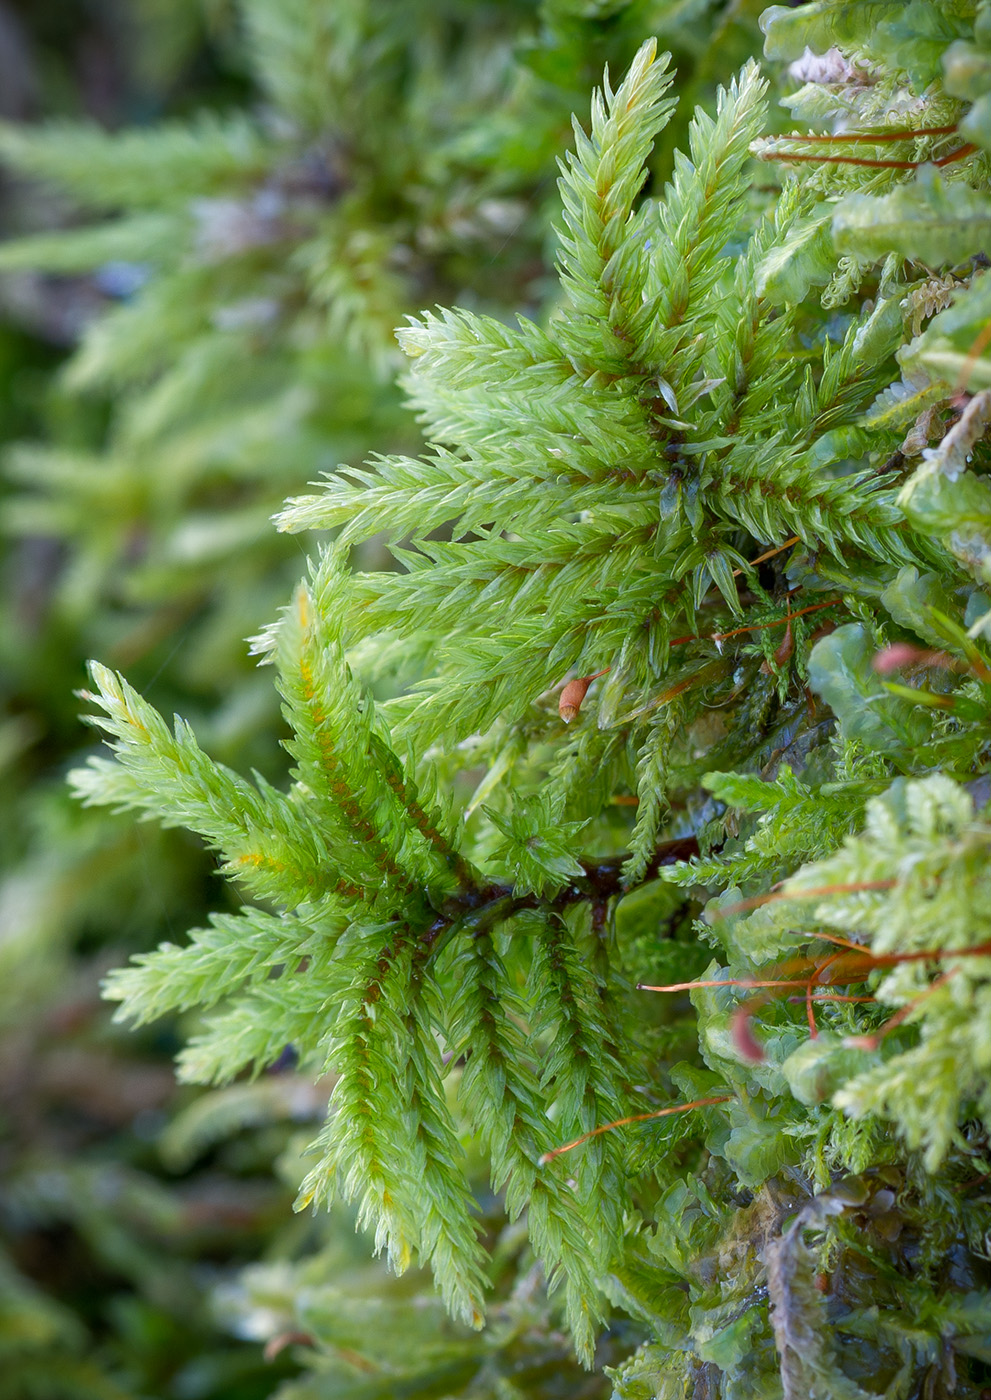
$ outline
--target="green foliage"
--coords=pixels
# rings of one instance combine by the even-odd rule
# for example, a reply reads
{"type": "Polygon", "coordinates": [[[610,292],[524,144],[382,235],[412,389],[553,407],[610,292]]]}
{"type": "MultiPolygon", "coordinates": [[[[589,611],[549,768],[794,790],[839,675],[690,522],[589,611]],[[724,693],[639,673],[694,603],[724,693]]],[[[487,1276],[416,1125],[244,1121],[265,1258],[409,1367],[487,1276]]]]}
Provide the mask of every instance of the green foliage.
{"type": "MultiPolygon", "coordinates": [[[[236,984],[241,920],[222,902],[197,842],[62,800],[63,773],[83,742],[72,713],[85,655],[101,654],[189,715],[212,752],[278,770],[279,705],[265,675],[254,672],[241,641],[283,603],[299,567],[299,545],[270,531],[266,516],[324,465],[419,442],[391,386],[392,330],[407,309],[471,292],[487,310],[541,300],[540,251],[548,222],[546,169],[565,145],[570,111],[606,58],[625,64],[643,36],[643,16],[538,12],[532,5],[211,5],[135,0],[110,8],[41,2],[6,25],[0,76],[5,111],[28,89],[63,117],[85,107],[117,130],[112,137],[91,122],[4,128],[5,147],[23,174],[5,170],[3,233],[20,235],[3,244],[0,417],[7,470],[2,490],[4,602],[0,615],[0,752],[6,796],[0,826],[5,1180],[16,1184],[17,1209],[2,1214],[3,1243],[15,1259],[0,1330],[23,1313],[67,1318],[65,1337],[41,1326],[3,1374],[11,1395],[68,1393],[263,1396],[304,1365],[285,1350],[273,1364],[211,1319],[205,1287],[247,1257],[309,1247],[287,1218],[285,1195],[260,1177],[280,1146],[268,1127],[224,1145],[218,1104],[215,1152],[177,1183],[148,1145],[168,1108],[172,1028],[131,1045],[100,1030],[91,987],[110,964],[202,924],[202,977],[191,976],[185,1005],[195,1006],[222,966],[236,984]],[[114,1212],[73,1211],[120,1160],[138,1164],[178,1205],[168,1237],[155,1236],[149,1258],[180,1283],[159,1288],[155,1267],[123,1269],[100,1252],[114,1212]],[[331,102],[321,73],[329,50],[308,43],[316,27],[341,63],[331,102]],[[63,1182],[57,1208],[25,1208],[45,1182],[63,1182]],[[82,331],[83,343],[54,384],[51,369],[82,331]],[[249,18],[255,58],[244,56],[249,18]],[[46,47],[56,33],[68,52],[46,47]]],[[[573,1374],[558,1333],[531,1354],[535,1389],[573,1374]]],[[[204,1074],[252,1052],[220,1031],[198,1061],[204,1074]]],[[[539,1290],[514,1306],[521,1338],[546,1316],[539,1290]]],[[[129,1214],[116,1235],[142,1254],[144,1224],[129,1214]]],[[[729,30],[748,52],[756,22],[729,18],[729,30]]],[[[480,1385],[495,1385],[503,1363],[486,1349],[480,1385]]],[[[698,54],[697,31],[678,47],[684,75],[698,54]]],[[[514,1263],[503,1263],[498,1294],[505,1299],[516,1281],[514,1263]]],[[[507,1371],[532,1344],[506,1345],[507,1371]]],[[[286,922],[268,914],[270,939],[286,922]]]]}
{"type": "Polygon", "coordinates": [[[838,248],[879,257],[892,252],[925,264],[960,263],[981,252],[987,246],[991,222],[991,201],[962,184],[943,185],[939,177],[930,175],[911,185],[898,186],[890,194],[879,196],[847,196],[834,218],[833,228],[838,248]]]}
{"type": "MultiPolygon", "coordinates": [[[[229,1296],[243,1316],[269,1295],[288,1343],[316,1344],[317,1360],[282,1396],[393,1392],[513,1395],[492,1357],[517,1346],[520,1290],[505,1303],[507,1237],[489,1208],[499,1195],[588,1365],[610,1306],[629,1315],[639,1347],[614,1373],[616,1396],[980,1396],[988,1381],[991,958],[987,885],[991,576],[985,275],[978,268],[990,195],[980,75],[991,32],[988,5],[819,3],[765,12],[766,51],[803,131],[774,134],[765,79],[751,60],[695,113],[659,181],[650,178],[676,116],[671,65],[647,39],[618,83],[607,76],[560,169],[556,288],[541,303],[520,263],[498,294],[482,272],[466,307],[411,315],[396,337],[411,362],[403,385],[428,445],[342,465],[280,512],[282,531],[333,530],[282,616],[254,642],[283,700],[287,784],[215,761],[184,719],[170,727],[117,671],[93,662],[90,701],[113,749],[73,774],[77,796],[197,833],[248,902],[109,975],[105,990],[132,1022],[195,1009],[179,1059],[182,1080],[222,1086],[172,1134],[178,1162],[256,1124],[292,1116],[263,1079],[291,1046],[303,1072],[329,1087],[327,1119],[291,1175],[299,1207],[347,1204],[397,1274],[427,1265],[456,1324],[480,1328],[493,1283],[495,1332],[478,1339],[439,1316],[408,1358],[388,1350],[369,1380],[358,1341],[388,1304],[346,1300],[327,1256],[247,1274],[229,1296]]],[[[259,79],[287,129],[254,127],[268,180],[321,124],[350,133],[356,152],[402,94],[400,133],[379,167],[292,228],[220,249],[244,180],[205,138],[182,198],[150,184],[138,198],[122,143],[114,247],[192,215],[195,255],[161,271],[140,298],[94,329],[75,374],[126,387],[129,420],[156,432],[244,348],[192,323],[217,288],[284,287],[281,392],[307,370],[299,333],[315,314],[369,379],[391,354],[386,321],[419,291],[455,290],[458,237],[412,214],[444,199],[462,162],[488,171],[491,198],[535,174],[513,151],[532,101],[535,149],[549,158],[552,102],[534,97],[591,26],[654,18],[680,34],[686,7],[546,5],[518,86],[489,125],[455,138],[456,97],[432,100],[442,68],[469,71],[477,39],[364,8],[295,3],[242,10],[259,79]],[[190,349],[178,384],[150,328],[190,349]],[[389,262],[397,238],[416,255],[389,262]]],[[[242,549],[241,518],[202,530],[203,547],[242,549]]],[[[53,482],[85,480],[78,460],[41,458],[53,482]]],[[[46,245],[57,266],[74,266],[69,235],[46,245]]],[[[167,172],[175,132],[162,131],[152,162],[167,172]]],[[[327,460],[292,449],[294,469],[327,460]]]]}
{"type": "Polygon", "coordinates": [[[987,1023],[988,953],[971,954],[989,946],[985,892],[987,826],[975,818],[972,799],[947,777],[935,776],[918,782],[898,783],[869,805],[863,836],[848,840],[833,858],[809,865],[784,886],[785,897],[802,888],[891,883],[891,889],[832,895],[808,910],[807,922],[837,931],[856,927],[878,956],[925,953],[940,967],[935,982],[922,962],[896,963],[873,990],[878,1002],[894,1007],[912,1007],[920,1030],[920,1043],[862,1074],[853,1074],[833,1100],[859,1116],[868,1111],[893,1119],[911,1147],[925,1147],[925,1166],[934,1171],[944,1159],[960,1122],[975,1118],[989,1121],[987,1023]]]}

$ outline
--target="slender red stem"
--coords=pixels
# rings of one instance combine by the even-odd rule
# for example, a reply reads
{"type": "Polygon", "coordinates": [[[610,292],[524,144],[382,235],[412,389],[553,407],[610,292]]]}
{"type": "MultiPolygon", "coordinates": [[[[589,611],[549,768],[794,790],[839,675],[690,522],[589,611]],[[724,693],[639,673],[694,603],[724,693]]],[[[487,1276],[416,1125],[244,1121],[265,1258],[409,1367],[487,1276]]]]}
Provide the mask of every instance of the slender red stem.
{"type": "Polygon", "coordinates": [[[810,1038],[814,1039],[818,1038],[818,1033],[817,1024],[815,1018],[813,1000],[813,991],[815,979],[813,975],[808,981],[806,985],[805,1003],[807,1020],[810,1032],[810,1038]]]}
{"type": "MultiPolygon", "coordinates": [[[[768,550],[756,558],[748,562],[747,567],[751,569],[800,542],[800,538],[796,535],[789,538],[782,544],[768,550]]],[[[744,571],[742,567],[733,571],[733,577],[739,577],[744,571]]]]}
{"type": "Polygon", "coordinates": [[[967,143],[946,155],[935,160],[910,160],[882,159],[836,155],[821,155],[810,153],[788,152],[767,152],[763,154],[762,159],[795,162],[845,164],[871,168],[908,169],[917,169],[920,165],[930,163],[938,167],[942,167],[961,159],[974,152],[977,148],[973,143],[967,143]]]}
{"type": "Polygon", "coordinates": [[[958,384],[958,391],[963,392],[978,359],[991,340],[991,322],[980,331],[970,348],[958,384]]]}
{"type": "Polygon", "coordinates": [[[864,945],[842,937],[821,932],[814,932],[810,937],[831,943],[851,950],[857,952],[870,952],[864,945]]]}
{"type": "Polygon", "coordinates": [[[544,1153],[538,1161],[538,1166],[546,1165],[550,1161],[597,1136],[622,1126],[730,1101],[731,1095],[707,1097],[687,1103],[673,1106],[650,1112],[628,1116],[600,1126],[564,1145],[544,1153]]]}
{"type": "Polygon", "coordinates": [[[959,969],[953,968],[936,978],[927,989],[902,1007],[872,1035],[846,1037],[845,1043],[849,1046],[873,1051],[887,1035],[911,1016],[921,1002],[929,997],[957,973],[959,969]]]}
{"type": "Polygon", "coordinates": [[[636,989],[662,993],[670,993],[709,987],[726,987],[739,986],[749,989],[783,987],[802,987],[806,985],[805,979],[772,979],[766,980],[742,978],[731,978],[727,979],[703,979],[687,982],[658,986],[638,983],[636,989]]]}
{"type": "Polygon", "coordinates": [[[856,882],[809,888],[793,892],[783,891],[748,898],[735,904],[712,912],[712,918],[722,918],[755,909],[769,903],[784,900],[792,900],[814,898],[836,894],[889,890],[898,883],[893,879],[856,882]]]}
{"type": "Polygon", "coordinates": [[[917,951],[904,953],[878,954],[869,954],[876,966],[892,966],[907,962],[934,961],[960,957],[991,956],[991,942],[966,948],[954,949],[949,948],[917,951]]]}
{"type": "Polygon", "coordinates": [[[692,634],[673,639],[669,645],[675,646],[698,640],[723,641],[738,635],[783,625],[802,615],[836,605],[843,600],[836,599],[808,606],[767,622],[747,626],[720,633],[705,635],[692,634]]]}
{"type": "Polygon", "coordinates": [[[806,614],[836,605],[843,600],[835,599],[805,607],[768,622],[740,628],[722,633],[712,634],[710,639],[716,641],[722,641],[740,634],[786,624],[792,620],[806,614]]]}

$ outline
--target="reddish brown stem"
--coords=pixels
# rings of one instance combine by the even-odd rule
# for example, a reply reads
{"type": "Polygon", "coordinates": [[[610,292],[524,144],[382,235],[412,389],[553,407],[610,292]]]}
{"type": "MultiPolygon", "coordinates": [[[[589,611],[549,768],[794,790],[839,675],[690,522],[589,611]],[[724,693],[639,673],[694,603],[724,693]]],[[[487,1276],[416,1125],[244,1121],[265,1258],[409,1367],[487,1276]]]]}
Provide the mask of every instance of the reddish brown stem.
{"type": "Polygon", "coordinates": [[[644,984],[637,984],[637,989],[661,993],[671,993],[709,987],[728,987],[737,986],[749,989],[781,987],[802,987],[806,985],[805,979],[769,979],[730,978],[726,979],[701,979],[693,981],[659,986],[644,984]]]}
{"type": "MultiPolygon", "coordinates": [[[[799,536],[792,536],[782,544],[768,550],[753,560],[749,561],[747,567],[751,569],[800,542],[799,536]]],[[[733,571],[733,577],[739,577],[744,571],[742,567],[733,571]]]]}
{"type": "MultiPolygon", "coordinates": [[[[854,950],[854,957],[846,953],[838,953],[818,963],[813,962],[810,976],[795,978],[726,978],[704,979],[665,985],[637,984],[637,989],[661,993],[673,993],[704,988],[739,987],[751,990],[784,987],[806,988],[809,994],[817,984],[853,984],[864,981],[872,971],[908,963],[942,960],[975,956],[991,957],[991,943],[960,949],[934,949],[900,953],[875,954],[860,945],[822,935],[828,940],[854,950]]],[[[796,959],[785,967],[809,966],[809,959],[796,959]]]]}
{"type": "Polygon", "coordinates": [[[870,1035],[847,1037],[844,1043],[850,1047],[868,1050],[875,1050],[887,1035],[911,1016],[921,1002],[930,996],[955,975],[958,969],[952,969],[941,975],[924,991],[902,1007],[874,1033],[870,1035]]]}
{"type": "Polygon", "coordinates": [[[784,625],[801,616],[812,612],[833,606],[842,601],[840,598],[807,606],[766,623],[735,629],[724,633],[712,634],[711,640],[722,641],[737,635],[780,625],[784,625]]]}
{"type": "Polygon", "coordinates": [[[836,935],[827,934],[822,932],[817,932],[808,936],[822,940],[851,950],[857,952],[864,952],[868,951],[863,945],[852,940],[846,939],[836,935]]]}
{"type": "Polygon", "coordinates": [[[730,1101],[731,1095],[713,1096],[650,1112],[628,1116],[600,1126],[564,1145],[544,1153],[538,1161],[538,1166],[544,1166],[553,1159],[583,1144],[593,1138],[618,1127],[730,1101]]]}
{"type": "Polygon", "coordinates": [[[767,622],[734,629],[726,632],[707,635],[687,635],[672,640],[670,646],[676,646],[690,642],[707,640],[720,642],[738,635],[787,624],[796,618],[812,612],[836,605],[842,601],[840,598],[808,606],[767,622]]]}
{"type": "Polygon", "coordinates": [[[959,392],[963,392],[978,359],[991,340],[991,321],[980,332],[971,346],[957,386],[959,392]]]}
{"type": "Polygon", "coordinates": [[[876,966],[895,966],[905,962],[935,961],[959,957],[991,956],[991,942],[966,948],[921,950],[912,952],[869,955],[876,966]]]}
{"type": "Polygon", "coordinates": [[[733,905],[712,912],[712,918],[723,918],[752,910],[772,902],[822,897],[837,894],[888,890],[894,887],[897,882],[893,879],[885,880],[854,882],[816,887],[795,891],[782,891],[751,897],[733,905]]]}
{"type": "Polygon", "coordinates": [[[818,1038],[818,1033],[817,1024],[815,1018],[813,1002],[813,993],[815,978],[814,974],[808,981],[806,985],[805,1001],[807,1021],[812,1039],[818,1038]]]}
{"type": "Polygon", "coordinates": [[[967,143],[946,155],[935,160],[909,160],[883,159],[837,155],[821,155],[809,153],[768,152],[763,155],[762,159],[795,162],[844,164],[881,169],[916,169],[921,165],[930,163],[937,167],[942,167],[961,159],[977,150],[975,144],[967,143]]]}

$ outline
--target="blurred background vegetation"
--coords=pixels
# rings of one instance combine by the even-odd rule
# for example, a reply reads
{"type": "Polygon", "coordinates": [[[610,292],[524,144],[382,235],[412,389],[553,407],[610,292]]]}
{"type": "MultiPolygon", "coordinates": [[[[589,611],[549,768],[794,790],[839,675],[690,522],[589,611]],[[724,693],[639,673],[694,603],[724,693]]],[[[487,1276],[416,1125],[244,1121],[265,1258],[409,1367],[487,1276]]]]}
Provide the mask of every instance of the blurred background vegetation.
{"type": "MultiPolygon", "coordinates": [[[[98,993],[106,969],[193,926],[231,897],[194,839],[72,805],[62,779],[93,742],[75,716],[87,656],[118,666],[160,708],[181,710],[216,756],[279,777],[282,723],[272,685],[250,662],[245,639],[272,619],[303,567],[306,541],[275,533],[268,516],[324,468],[418,447],[417,427],[402,407],[393,328],[407,313],[438,304],[538,315],[552,293],[546,249],[557,197],[551,172],[605,62],[620,71],[648,33],[673,52],[682,104],[653,159],[662,177],[696,102],[761,46],[753,0],[51,0],[0,0],[0,568],[0,1173],[0,1400],[116,1397],[194,1400],[441,1395],[593,1397],[609,1393],[608,1378],[576,1369],[518,1227],[507,1227],[494,1198],[481,1202],[500,1265],[500,1302],[485,1334],[463,1334],[446,1321],[424,1278],[390,1279],[343,1214],[293,1217],[299,1146],[322,1116],[326,1095],[294,1076],[291,1050],[267,1078],[203,1095],[173,1086],[178,1029],[118,1030],[98,993]]],[[[602,1341],[602,1364],[619,1361],[639,1338],[621,1326],[602,1341]]]]}

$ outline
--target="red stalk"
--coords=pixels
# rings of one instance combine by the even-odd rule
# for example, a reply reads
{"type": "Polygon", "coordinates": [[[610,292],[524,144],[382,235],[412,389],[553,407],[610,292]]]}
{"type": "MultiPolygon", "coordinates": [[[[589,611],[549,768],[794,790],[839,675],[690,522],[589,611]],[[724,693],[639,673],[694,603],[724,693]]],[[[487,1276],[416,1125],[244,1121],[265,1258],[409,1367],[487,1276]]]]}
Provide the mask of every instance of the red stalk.
{"type": "Polygon", "coordinates": [[[855,882],[810,888],[792,892],[781,891],[748,898],[736,904],[713,912],[712,918],[723,918],[743,912],[747,912],[772,902],[822,897],[834,894],[887,890],[893,888],[897,882],[891,878],[886,880],[855,882]]]}
{"type": "Polygon", "coordinates": [[[913,1013],[920,1003],[931,995],[957,973],[958,969],[953,968],[941,975],[924,991],[902,1007],[874,1033],[870,1035],[847,1037],[844,1042],[847,1046],[870,1051],[876,1049],[882,1040],[913,1013]]]}
{"type": "Polygon", "coordinates": [[[924,164],[931,164],[937,167],[943,167],[973,153],[977,149],[973,143],[966,143],[948,154],[935,160],[909,160],[883,159],[837,155],[821,155],[809,153],[789,152],[767,152],[762,155],[762,159],[802,163],[823,163],[845,164],[863,167],[913,170],[924,164]]]}
{"type": "Polygon", "coordinates": [[[706,635],[686,635],[672,640],[670,645],[675,646],[698,640],[699,641],[708,640],[720,642],[732,637],[746,633],[786,624],[797,617],[838,604],[842,599],[836,599],[808,606],[767,622],[738,628],[725,632],[706,635]]]}
{"type": "Polygon", "coordinates": [[[567,1144],[544,1153],[538,1161],[538,1166],[544,1166],[553,1159],[581,1145],[597,1136],[622,1126],[730,1101],[732,1095],[706,1097],[686,1104],[681,1104],[650,1112],[628,1116],[598,1127],[586,1133],[567,1144]]]}

